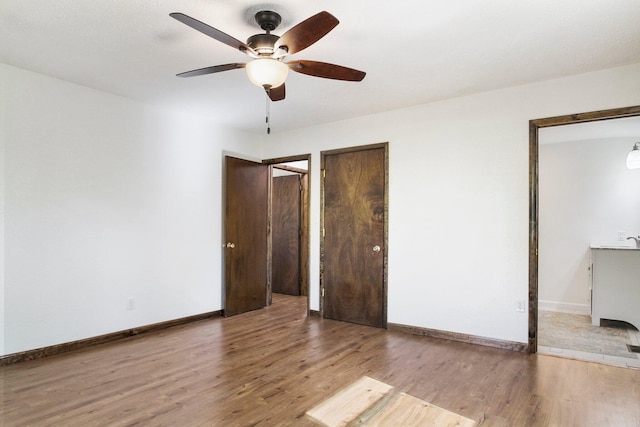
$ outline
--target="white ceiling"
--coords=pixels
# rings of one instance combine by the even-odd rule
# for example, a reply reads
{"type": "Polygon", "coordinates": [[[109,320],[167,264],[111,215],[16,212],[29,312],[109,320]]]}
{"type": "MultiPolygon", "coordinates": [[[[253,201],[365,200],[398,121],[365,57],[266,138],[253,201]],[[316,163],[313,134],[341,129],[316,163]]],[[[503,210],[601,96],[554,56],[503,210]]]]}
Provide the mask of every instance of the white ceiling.
{"type": "Polygon", "coordinates": [[[287,98],[270,106],[273,132],[344,119],[467,94],[640,62],[640,0],[405,0],[398,2],[378,0],[283,0],[277,3],[260,3],[255,0],[113,0],[109,1],[47,0],[1,0],[0,5],[0,62],[144,102],[210,116],[224,125],[253,132],[265,132],[265,92],[251,84],[242,69],[181,80],[174,74],[213,65],[245,61],[249,58],[169,17],[170,12],[183,12],[241,40],[261,31],[252,21],[252,12],[263,9],[275,10],[283,16],[283,23],[274,33],[280,35],[295,24],[324,9],[337,17],[341,23],[318,43],[288,58],[318,60],[367,71],[367,77],[360,83],[333,81],[290,72],[287,82],[287,98]]]}
{"type": "Polygon", "coordinates": [[[589,122],[543,128],[539,129],[539,144],[548,144],[579,141],[587,141],[597,139],[624,138],[632,138],[640,142],[640,116],[630,117],[589,122]]]}

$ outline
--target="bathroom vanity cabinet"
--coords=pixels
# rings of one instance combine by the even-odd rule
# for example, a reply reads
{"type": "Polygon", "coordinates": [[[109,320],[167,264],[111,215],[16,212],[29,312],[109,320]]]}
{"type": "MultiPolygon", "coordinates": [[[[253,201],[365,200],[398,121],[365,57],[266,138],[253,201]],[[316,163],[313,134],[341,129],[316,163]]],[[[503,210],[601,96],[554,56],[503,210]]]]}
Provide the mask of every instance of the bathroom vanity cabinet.
{"type": "Polygon", "coordinates": [[[614,247],[592,246],[591,251],[592,283],[592,324],[599,326],[602,319],[625,321],[640,329],[640,249],[629,247],[614,247]]]}

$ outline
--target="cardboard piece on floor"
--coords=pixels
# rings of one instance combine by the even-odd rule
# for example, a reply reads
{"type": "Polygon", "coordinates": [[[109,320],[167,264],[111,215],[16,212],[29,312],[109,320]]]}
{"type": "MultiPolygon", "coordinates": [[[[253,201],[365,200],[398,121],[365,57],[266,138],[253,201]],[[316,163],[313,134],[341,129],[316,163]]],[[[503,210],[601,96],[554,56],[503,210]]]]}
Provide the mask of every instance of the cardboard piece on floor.
{"type": "Polygon", "coordinates": [[[398,398],[389,403],[366,423],[367,427],[390,427],[395,426],[410,427],[427,426],[450,427],[458,426],[461,427],[471,427],[475,425],[475,421],[429,403],[409,395],[405,393],[401,393],[398,398]]]}
{"type": "Polygon", "coordinates": [[[392,386],[366,376],[361,378],[349,386],[341,390],[331,397],[318,405],[307,412],[307,415],[315,421],[323,426],[330,427],[343,427],[350,423],[376,404],[393,390],[392,386]]]}

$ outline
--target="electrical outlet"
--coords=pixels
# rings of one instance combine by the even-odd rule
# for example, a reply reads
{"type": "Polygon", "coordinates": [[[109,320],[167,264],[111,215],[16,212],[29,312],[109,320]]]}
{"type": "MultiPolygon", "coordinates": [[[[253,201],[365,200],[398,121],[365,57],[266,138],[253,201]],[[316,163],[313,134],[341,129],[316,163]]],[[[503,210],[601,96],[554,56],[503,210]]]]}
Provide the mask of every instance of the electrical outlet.
{"type": "Polygon", "coordinates": [[[127,300],[126,309],[129,310],[134,310],[135,308],[135,300],[134,298],[130,298],[127,300]]]}
{"type": "Polygon", "coordinates": [[[624,231],[618,231],[618,241],[625,241],[627,237],[627,233],[624,231]]]}
{"type": "Polygon", "coordinates": [[[516,312],[524,313],[525,311],[525,301],[523,300],[518,300],[516,303],[516,312]]]}

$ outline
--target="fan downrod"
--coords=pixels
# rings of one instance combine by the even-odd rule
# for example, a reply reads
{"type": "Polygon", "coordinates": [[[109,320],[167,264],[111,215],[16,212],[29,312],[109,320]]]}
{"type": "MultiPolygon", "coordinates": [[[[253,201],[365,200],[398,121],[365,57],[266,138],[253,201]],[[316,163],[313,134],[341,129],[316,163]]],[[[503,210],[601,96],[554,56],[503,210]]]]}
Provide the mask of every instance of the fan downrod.
{"type": "Polygon", "coordinates": [[[256,51],[261,56],[271,56],[274,51],[273,46],[280,37],[270,33],[275,30],[281,22],[281,17],[278,13],[271,11],[260,11],[255,14],[255,19],[258,24],[265,33],[253,35],[247,39],[247,45],[256,51]]]}

